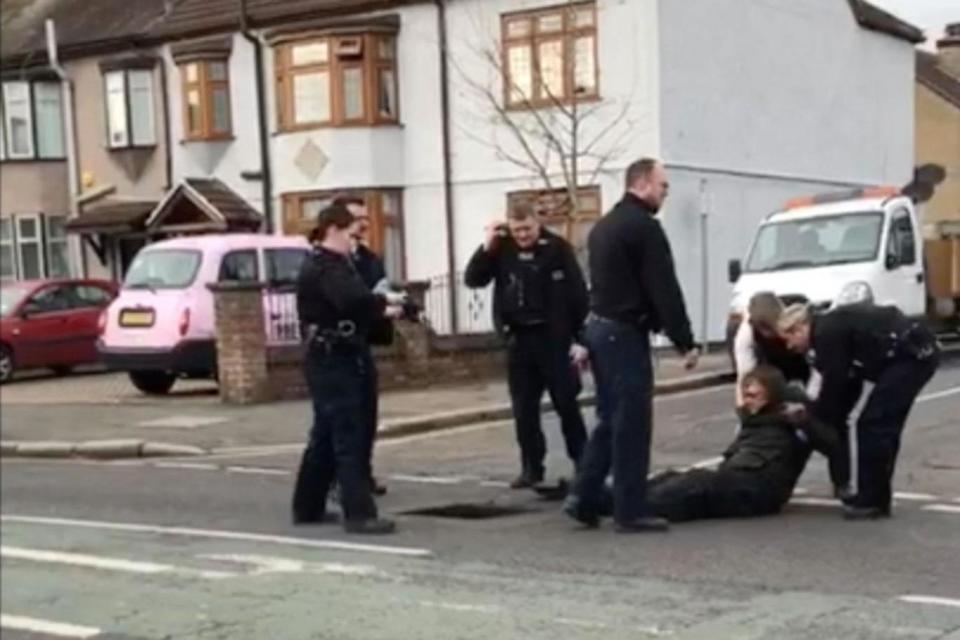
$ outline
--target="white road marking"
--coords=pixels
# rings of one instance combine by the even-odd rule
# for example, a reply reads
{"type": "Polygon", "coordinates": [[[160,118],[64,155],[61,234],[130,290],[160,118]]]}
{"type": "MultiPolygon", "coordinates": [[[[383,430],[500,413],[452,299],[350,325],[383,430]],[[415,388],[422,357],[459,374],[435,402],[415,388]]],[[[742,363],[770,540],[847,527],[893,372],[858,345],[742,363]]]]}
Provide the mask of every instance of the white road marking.
{"type": "Polygon", "coordinates": [[[225,417],[213,416],[203,416],[173,415],[157,419],[138,422],[135,426],[139,427],[154,428],[195,429],[199,427],[223,423],[228,421],[229,419],[225,417]]]}
{"type": "Polygon", "coordinates": [[[257,467],[231,466],[226,468],[226,471],[231,473],[260,475],[287,476],[291,475],[292,471],[281,469],[257,467]]]}
{"type": "Polygon", "coordinates": [[[93,638],[102,633],[100,629],[92,627],[56,622],[22,616],[9,615],[4,613],[0,615],[0,628],[29,632],[67,638],[93,638]]]}
{"type": "Polygon", "coordinates": [[[956,387],[949,389],[923,395],[917,398],[917,402],[925,402],[935,400],[954,395],[960,394],[960,387],[956,387]]]}
{"type": "Polygon", "coordinates": [[[273,573],[301,573],[305,572],[346,576],[368,577],[373,576],[386,576],[386,573],[370,565],[352,564],[330,562],[318,563],[310,563],[298,560],[280,557],[249,554],[210,554],[197,557],[223,562],[231,562],[255,567],[248,575],[259,575],[273,573]]]}
{"type": "Polygon", "coordinates": [[[178,567],[171,565],[84,554],[51,551],[5,546],[0,546],[0,558],[22,560],[37,562],[68,565],[110,571],[144,574],[158,574],[169,573],[188,574],[210,579],[218,579],[237,576],[237,574],[217,571],[196,570],[178,567]]]}
{"type": "Polygon", "coordinates": [[[923,506],[922,510],[927,511],[940,512],[945,513],[956,514],[960,514],[960,506],[956,505],[942,504],[936,504],[932,505],[923,506]]]}
{"type": "Polygon", "coordinates": [[[596,621],[574,619],[560,617],[555,619],[555,623],[584,628],[607,629],[611,627],[604,623],[596,621]]]}
{"type": "Polygon", "coordinates": [[[215,471],[219,469],[218,465],[203,463],[168,462],[154,462],[151,466],[158,468],[178,469],[203,470],[215,471]]]}
{"type": "Polygon", "coordinates": [[[841,505],[837,499],[833,499],[816,497],[799,497],[790,499],[790,504],[806,506],[817,506],[840,507],[841,505]]]}
{"type": "Polygon", "coordinates": [[[433,552],[427,549],[419,548],[368,544],[331,540],[312,539],[243,532],[127,523],[3,514],[0,518],[0,522],[7,522],[42,525],[85,528],[189,537],[247,541],[290,546],[373,553],[414,557],[433,557],[433,552]]]}
{"type": "Polygon", "coordinates": [[[484,487],[497,488],[509,488],[510,483],[505,481],[495,481],[492,480],[488,481],[484,481],[480,482],[480,486],[484,487]]]}
{"type": "Polygon", "coordinates": [[[956,599],[922,595],[906,595],[896,598],[901,601],[916,604],[927,604],[960,608],[960,599],[956,599]]]}
{"type": "Polygon", "coordinates": [[[923,493],[901,492],[896,492],[893,494],[895,499],[906,501],[931,502],[938,500],[938,498],[931,494],[923,493]]]}
{"type": "Polygon", "coordinates": [[[799,487],[798,487],[794,489],[793,494],[795,496],[802,496],[807,495],[809,494],[809,490],[805,488],[799,487]]]}
{"type": "Polygon", "coordinates": [[[471,480],[477,480],[477,478],[466,476],[438,476],[394,474],[389,476],[389,480],[404,482],[428,484],[453,485],[462,483],[471,480]]]}
{"type": "Polygon", "coordinates": [[[479,605],[429,601],[419,601],[418,604],[425,607],[437,608],[461,612],[498,613],[502,612],[502,607],[491,605],[479,605]]]}

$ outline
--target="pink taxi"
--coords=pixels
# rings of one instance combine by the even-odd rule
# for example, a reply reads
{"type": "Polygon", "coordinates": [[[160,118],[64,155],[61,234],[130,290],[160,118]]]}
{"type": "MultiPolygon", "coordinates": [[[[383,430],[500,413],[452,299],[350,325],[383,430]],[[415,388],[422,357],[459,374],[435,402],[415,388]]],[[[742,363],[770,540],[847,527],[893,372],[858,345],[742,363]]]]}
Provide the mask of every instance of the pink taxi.
{"type": "Polygon", "coordinates": [[[157,242],[142,249],[131,265],[118,296],[103,313],[100,320],[101,334],[97,346],[102,361],[109,369],[128,372],[132,383],[147,394],[166,394],[178,378],[216,378],[216,340],[214,298],[207,285],[218,282],[264,282],[291,292],[302,261],[309,251],[307,240],[298,236],[278,236],[251,234],[222,234],[187,237],[157,242]]]}

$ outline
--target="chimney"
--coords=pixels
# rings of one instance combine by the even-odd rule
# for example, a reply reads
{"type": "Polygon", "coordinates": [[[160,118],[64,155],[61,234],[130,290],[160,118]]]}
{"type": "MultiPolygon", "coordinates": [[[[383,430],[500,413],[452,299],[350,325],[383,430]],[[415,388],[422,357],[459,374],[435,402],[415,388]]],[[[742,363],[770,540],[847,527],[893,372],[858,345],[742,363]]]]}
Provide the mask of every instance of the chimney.
{"type": "Polygon", "coordinates": [[[939,65],[943,70],[960,79],[960,21],[946,25],[946,35],[937,42],[939,65]]]}

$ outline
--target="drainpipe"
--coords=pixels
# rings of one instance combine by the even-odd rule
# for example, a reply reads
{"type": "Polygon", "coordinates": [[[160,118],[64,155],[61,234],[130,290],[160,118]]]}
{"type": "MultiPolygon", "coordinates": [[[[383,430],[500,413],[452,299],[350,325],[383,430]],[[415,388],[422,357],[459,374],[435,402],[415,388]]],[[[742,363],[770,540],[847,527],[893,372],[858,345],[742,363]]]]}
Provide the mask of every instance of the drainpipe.
{"type": "Polygon", "coordinates": [[[164,130],[165,156],[165,181],[164,192],[172,188],[172,168],[173,156],[172,135],[170,121],[170,112],[169,110],[166,59],[162,52],[159,60],[161,84],[162,110],[162,117],[164,130]]]}
{"type": "Polygon", "coordinates": [[[242,36],[253,45],[255,58],[255,75],[257,96],[261,170],[263,210],[265,221],[264,231],[269,235],[273,232],[272,172],[271,168],[269,142],[263,63],[263,48],[261,40],[249,30],[249,24],[246,0],[239,0],[241,29],[242,36]]]}
{"type": "Polygon", "coordinates": [[[709,235],[708,222],[710,206],[708,191],[708,183],[706,179],[702,179],[700,185],[700,227],[701,249],[701,317],[702,321],[701,328],[703,354],[709,353],[709,276],[710,272],[709,263],[709,235]]]}
{"type": "Polygon", "coordinates": [[[449,65],[448,36],[446,18],[446,0],[435,0],[437,8],[440,66],[442,144],[443,150],[443,174],[446,233],[447,265],[449,280],[450,316],[451,330],[454,335],[459,334],[458,309],[458,288],[460,284],[457,278],[455,247],[455,222],[452,181],[452,162],[450,124],[449,65]]]}
{"type": "MultiPolygon", "coordinates": [[[[67,179],[69,218],[75,218],[78,214],[79,209],[77,199],[79,194],[80,182],[78,172],[77,147],[75,135],[74,118],[73,89],[71,80],[66,71],[60,64],[58,56],[58,51],[54,21],[48,18],[45,22],[47,53],[50,68],[58,75],[61,86],[61,100],[63,111],[62,115],[64,128],[64,136],[66,147],[67,179]]],[[[69,239],[68,244],[71,249],[73,264],[80,265],[84,276],[88,275],[85,263],[82,259],[82,251],[76,239],[69,239]]]]}

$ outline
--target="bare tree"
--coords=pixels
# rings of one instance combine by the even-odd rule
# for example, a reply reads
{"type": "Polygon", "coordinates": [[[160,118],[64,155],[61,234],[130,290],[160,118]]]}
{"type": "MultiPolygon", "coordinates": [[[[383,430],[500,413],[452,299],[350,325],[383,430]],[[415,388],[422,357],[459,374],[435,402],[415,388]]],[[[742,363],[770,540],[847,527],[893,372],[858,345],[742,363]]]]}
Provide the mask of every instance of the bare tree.
{"type": "MultiPolygon", "coordinates": [[[[578,85],[577,60],[571,38],[564,36],[560,70],[564,87],[571,83],[571,91],[558,96],[551,86],[551,78],[546,77],[544,59],[534,64],[535,56],[530,57],[532,80],[527,88],[511,74],[506,49],[493,39],[476,46],[466,45],[473,56],[483,62],[486,74],[471,74],[454,58],[453,63],[463,84],[493,125],[493,136],[489,139],[470,126],[461,126],[461,131],[476,142],[493,148],[497,157],[522,169],[538,180],[544,190],[551,193],[563,192],[565,197],[552,203],[552,211],[576,218],[581,212],[578,194],[581,187],[593,185],[610,163],[627,151],[629,141],[622,131],[632,129],[630,119],[631,101],[596,100],[591,87],[578,85]]],[[[568,0],[566,20],[572,20],[575,2],[568,0]]]]}

